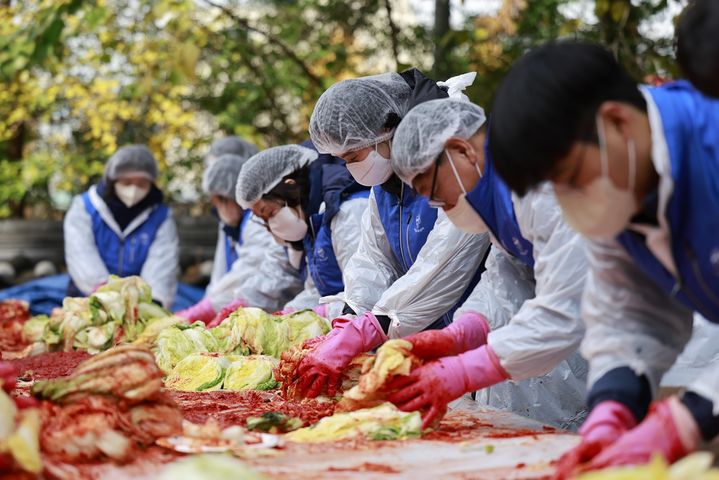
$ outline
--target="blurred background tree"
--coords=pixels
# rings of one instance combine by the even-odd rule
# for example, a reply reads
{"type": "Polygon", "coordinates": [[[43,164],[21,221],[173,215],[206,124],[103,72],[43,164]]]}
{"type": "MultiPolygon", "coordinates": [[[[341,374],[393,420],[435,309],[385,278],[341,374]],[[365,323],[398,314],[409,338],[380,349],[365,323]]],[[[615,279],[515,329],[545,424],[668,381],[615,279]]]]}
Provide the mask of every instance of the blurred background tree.
{"type": "Polygon", "coordinates": [[[60,218],[72,195],[83,190],[100,177],[106,160],[120,144],[148,143],[162,165],[161,184],[186,213],[200,213],[198,188],[203,157],[213,137],[236,133],[261,147],[304,140],[312,106],[323,90],[340,79],[416,66],[440,80],[472,69],[479,74],[468,95],[475,101],[489,107],[493,92],[510,64],[531,46],[559,37],[587,38],[607,44],[636,77],[675,75],[672,33],[653,31],[659,19],[677,14],[681,0],[367,0],[0,0],[0,217],[60,218]],[[484,7],[481,13],[466,13],[471,3],[484,7]]]}

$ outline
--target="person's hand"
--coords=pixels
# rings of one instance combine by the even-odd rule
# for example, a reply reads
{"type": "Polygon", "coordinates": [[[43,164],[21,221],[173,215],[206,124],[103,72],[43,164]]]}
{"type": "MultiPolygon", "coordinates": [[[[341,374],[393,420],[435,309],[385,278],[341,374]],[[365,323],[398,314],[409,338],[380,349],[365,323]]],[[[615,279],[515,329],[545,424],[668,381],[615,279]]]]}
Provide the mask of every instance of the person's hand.
{"type": "Polygon", "coordinates": [[[211,302],[209,299],[205,298],[194,305],[176,313],[177,316],[187,318],[191,323],[199,320],[206,324],[212,321],[216,314],[211,302]]]}
{"type": "Polygon", "coordinates": [[[473,312],[466,312],[448,326],[440,330],[428,330],[411,335],[404,339],[413,344],[412,353],[423,360],[427,360],[456,355],[479,347],[486,344],[488,334],[490,329],[489,324],[483,315],[473,312]]]}
{"type": "Polygon", "coordinates": [[[445,357],[428,363],[414,370],[407,376],[398,376],[387,386],[390,391],[396,390],[387,399],[403,411],[423,411],[423,428],[427,428],[435,422],[440,420],[447,410],[447,404],[465,393],[488,387],[509,378],[491,347],[486,345],[456,356],[445,357]]]}
{"type": "Polygon", "coordinates": [[[320,394],[326,389],[328,396],[333,396],[337,393],[343,371],[357,355],[375,348],[385,341],[386,337],[373,313],[367,312],[348,321],[335,319],[333,323],[334,328],[327,336],[325,340],[320,344],[301,361],[298,367],[298,375],[301,379],[299,393],[308,398],[314,398],[320,394]]]}
{"type": "Polygon", "coordinates": [[[590,462],[589,469],[593,470],[616,466],[644,464],[649,462],[654,455],[659,454],[670,464],[696,450],[700,441],[700,432],[695,420],[687,408],[675,397],[671,397],[653,404],[647,417],[635,428],[627,432],[611,445],[605,449],[590,462]]]}
{"type": "Polygon", "coordinates": [[[212,328],[217,326],[221,324],[227,317],[238,309],[248,306],[244,300],[237,299],[239,300],[234,300],[229,304],[221,309],[219,313],[212,318],[207,324],[208,328],[212,328]]]}
{"type": "Polygon", "coordinates": [[[565,454],[560,458],[554,478],[559,480],[571,478],[579,466],[589,461],[614,442],[630,429],[635,427],[637,423],[635,417],[628,407],[616,401],[605,401],[596,405],[579,430],[582,439],[580,444],[565,454]]]}

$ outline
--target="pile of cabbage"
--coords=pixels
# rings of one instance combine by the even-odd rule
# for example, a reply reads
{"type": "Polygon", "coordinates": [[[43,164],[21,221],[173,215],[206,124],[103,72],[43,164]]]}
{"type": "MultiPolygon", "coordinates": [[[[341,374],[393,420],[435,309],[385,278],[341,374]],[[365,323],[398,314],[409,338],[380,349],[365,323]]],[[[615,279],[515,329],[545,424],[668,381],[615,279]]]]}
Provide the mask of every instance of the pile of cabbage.
{"type": "Polygon", "coordinates": [[[90,353],[99,353],[121,342],[125,343],[132,342],[139,338],[149,325],[161,319],[165,325],[179,321],[178,317],[171,317],[170,313],[153,302],[151,289],[147,283],[137,276],[123,278],[111,276],[106,284],[100,287],[88,297],[80,298],[69,297],[65,298],[61,309],[56,309],[50,317],[42,315],[28,320],[23,327],[23,339],[31,344],[30,353],[34,354],[52,351],[86,350],[90,353]]]}
{"type": "Polygon", "coordinates": [[[217,327],[207,328],[201,321],[188,325],[177,324],[161,330],[155,341],[154,350],[157,364],[167,376],[165,383],[167,387],[182,391],[237,390],[266,390],[278,387],[273,373],[283,352],[309,339],[328,333],[331,327],[328,321],[310,310],[306,310],[280,316],[269,314],[258,308],[241,308],[234,312],[217,327]]]}

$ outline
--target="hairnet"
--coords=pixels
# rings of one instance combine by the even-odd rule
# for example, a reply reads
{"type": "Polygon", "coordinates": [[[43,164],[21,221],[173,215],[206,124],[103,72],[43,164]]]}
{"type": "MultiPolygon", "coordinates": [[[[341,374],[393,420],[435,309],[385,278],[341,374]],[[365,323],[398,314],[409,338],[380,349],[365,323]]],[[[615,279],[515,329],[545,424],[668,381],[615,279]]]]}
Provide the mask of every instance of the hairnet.
{"type": "Polygon", "coordinates": [[[203,176],[202,187],[205,193],[209,195],[215,194],[235,200],[235,191],[238,177],[243,166],[249,159],[235,154],[223,154],[206,169],[203,176]]]}
{"type": "Polygon", "coordinates": [[[205,167],[206,169],[208,167],[221,156],[225,154],[232,154],[237,155],[246,159],[254,155],[259,151],[257,147],[251,143],[246,141],[239,137],[235,136],[228,136],[216,140],[212,143],[209,151],[204,161],[205,167]]]}
{"type": "Polygon", "coordinates": [[[158,172],[157,162],[150,150],[145,145],[128,145],[120,148],[110,157],[106,166],[104,175],[106,180],[116,180],[125,175],[132,174],[144,176],[153,181],[157,178],[158,172]]]}
{"type": "Polygon", "coordinates": [[[251,208],[254,203],[280,183],[286,176],[314,161],[319,156],[316,151],[297,145],[285,145],[267,149],[251,157],[244,165],[239,175],[236,188],[236,201],[244,208],[251,208]]]}
{"type": "Polygon", "coordinates": [[[411,88],[398,73],[385,74],[345,80],[335,84],[322,94],[316,104],[310,120],[309,132],[313,143],[319,152],[339,156],[345,152],[357,150],[383,141],[392,137],[392,131],[384,132],[386,122],[393,115],[399,120],[404,116],[407,108],[407,102],[411,94],[411,88]]]}
{"type": "Polygon", "coordinates": [[[475,104],[465,101],[450,99],[438,99],[425,102],[412,109],[401,122],[395,133],[392,145],[392,157],[391,162],[394,171],[402,180],[410,184],[414,177],[428,169],[445,148],[445,143],[450,137],[469,138],[485,123],[486,119],[483,109],[475,104]]]}

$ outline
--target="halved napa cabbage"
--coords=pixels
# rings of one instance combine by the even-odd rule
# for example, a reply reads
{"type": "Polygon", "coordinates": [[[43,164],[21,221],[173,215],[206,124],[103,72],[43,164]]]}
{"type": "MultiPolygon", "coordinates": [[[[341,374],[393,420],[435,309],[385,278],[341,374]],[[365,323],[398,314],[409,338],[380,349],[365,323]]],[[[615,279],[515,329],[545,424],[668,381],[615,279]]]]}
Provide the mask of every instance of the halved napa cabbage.
{"type": "Polygon", "coordinates": [[[230,364],[226,371],[224,380],[223,389],[228,390],[267,390],[275,388],[277,384],[273,374],[273,369],[280,363],[274,357],[262,355],[253,355],[255,356],[240,357],[235,361],[230,364]]]}
{"type": "Polygon", "coordinates": [[[188,356],[179,362],[168,376],[165,382],[166,387],[176,390],[185,391],[208,391],[220,389],[225,375],[225,370],[229,366],[229,362],[224,358],[218,355],[204,354],[193,354],[188,356]]]}
{"type": "Polygon", "coordinates": [[[337,413],[329,417],[324,418],[314,425],[288,433],[285,438],[290,441],[311,443],[331,441],[358,436],[364,436],[373,440],[388,440],[414,438],[421,435],[421,417],[419,412],[406,413],[399,410],[390,403],[385,403],[376,407],[345,413],[337,413]]]}

